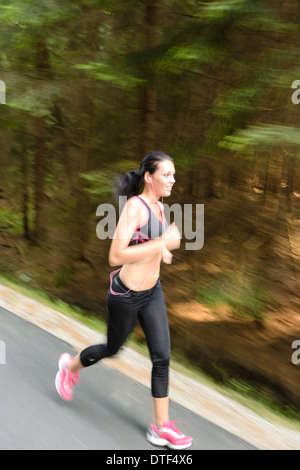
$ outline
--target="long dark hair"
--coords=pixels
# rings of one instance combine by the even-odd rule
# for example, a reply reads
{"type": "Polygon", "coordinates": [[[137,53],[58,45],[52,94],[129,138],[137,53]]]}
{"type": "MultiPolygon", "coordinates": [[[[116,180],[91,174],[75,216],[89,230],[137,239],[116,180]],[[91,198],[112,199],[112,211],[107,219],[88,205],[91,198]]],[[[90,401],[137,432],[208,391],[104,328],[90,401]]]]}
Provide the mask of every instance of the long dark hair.
{"type": "Polygon", "coordinates": [[[144,180],[144,176],[147,171],[151,174],[155,172],[159,163],[164,160],[173,160],[169,155],[163,152],[159,151],[153,151],[144,157],[140,165],[140,168],[128,172],[123,175],[117,179],[115,186],[116,186],[115,193],[116,199],[120,196],[126,196],[128,199],[139,194],[144,180]]]}

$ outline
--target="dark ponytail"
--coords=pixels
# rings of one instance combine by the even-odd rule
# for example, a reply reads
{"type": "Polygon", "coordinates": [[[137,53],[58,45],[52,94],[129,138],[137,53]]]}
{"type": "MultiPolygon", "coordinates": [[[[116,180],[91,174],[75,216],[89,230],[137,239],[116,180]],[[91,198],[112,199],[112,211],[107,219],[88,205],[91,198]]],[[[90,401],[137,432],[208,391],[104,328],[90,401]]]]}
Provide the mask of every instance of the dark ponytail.
{"type": "Polygon", "coordinates": [[[118,196],[126,196],[128,199],[139,194],[141,190],[144,179],[144,174],[148,171],[151,175],[156,171],[158,164],[162,161],[167,159],[173,161],[173,160],[170,156],[163,152],[155,151],[148,154],[142,161],[139,169],[130,171],[126,173],[117,179],[116,184],[116,188],[115,195],[118,200],[118,196]]]}
{"type": "Polygon", "coordinates": [[[128,199],[135,195],[139,194],[143,178],[143,175],[140,170],[136,169],[137,170],[132,170],[119,177],[116,181],[116,188],[115,195],[117,199],[120,196],[126,196],[128,199]]]}

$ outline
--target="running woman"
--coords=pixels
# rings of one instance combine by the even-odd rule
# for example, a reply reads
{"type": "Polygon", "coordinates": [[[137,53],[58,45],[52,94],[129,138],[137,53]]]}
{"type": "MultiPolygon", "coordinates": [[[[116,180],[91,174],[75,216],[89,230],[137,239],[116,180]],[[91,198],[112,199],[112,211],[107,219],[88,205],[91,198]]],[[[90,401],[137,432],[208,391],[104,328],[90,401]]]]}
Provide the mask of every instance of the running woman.
{"type": "Polygon", "coordinates": [[[112,273],[110,286],[107,296],[107,343],[88,347],[75,357],[65,353],[59,358],[59,369],[55,381],[57,390],[61,397],[68,401],[73,399],[75,385],[79,380],[79,370],[93,365],[102,359],[115,355],[124,343],[138,320],[145,334],[152,363],[151,391],[153,399],[155,423],[150,425],[146,437],[153,445],[166,446],[172,449],[185,449],[192,444],[193,439],[179,431],[169,417],[169,399],[168,394],[169,382],[170,337],[165,301],[160,282],[160,262],[172,264],[172,251],[180,247],[180,234],[174,223],[167,227],[163,209],[163,205],[158,199],[170,196],[174,182],[175,169],[172,157],[162,152],[151,152],[141,162],[140,169],[126,173],[120,181],[118,194],[127,196],[127,202],[123,208],[109,252],[109,265],[122,267],[112,273]]]}

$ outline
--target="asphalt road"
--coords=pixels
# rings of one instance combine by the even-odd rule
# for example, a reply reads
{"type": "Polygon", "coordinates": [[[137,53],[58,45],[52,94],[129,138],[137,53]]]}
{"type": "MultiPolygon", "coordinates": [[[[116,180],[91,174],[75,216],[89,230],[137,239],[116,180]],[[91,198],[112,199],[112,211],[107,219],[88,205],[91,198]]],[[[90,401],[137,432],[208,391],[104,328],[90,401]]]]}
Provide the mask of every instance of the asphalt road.
{"type": "MultiPolygon", "coordinates": [[[[57,361],[62,352],[74,353],[72,347],[54,336],[0,307],[0,340],[2,347],[2,361],[0,355],[0,450],[97,450],[118,451],[141,450],[152,451],[163,450],[148,443],[145,437],[148,425],[152,420],[152,400],[149,389],[140,384],[130,380],[117,372],[100,363],[81,372],[81,384],[76,389],[74,401],[66,404],[58,395],[54,383],[56,373],[58,369],[57,361]],[[6,352],[5,365],[3,357],[3,344],[6,352]]],[[[190,450],[248,450],[255,449],[251,445],[230,433],[175,403],[170,403],[170,417],[181,422],[179,426],[184,433],[193,436],[194,443],[190,450]]]]}

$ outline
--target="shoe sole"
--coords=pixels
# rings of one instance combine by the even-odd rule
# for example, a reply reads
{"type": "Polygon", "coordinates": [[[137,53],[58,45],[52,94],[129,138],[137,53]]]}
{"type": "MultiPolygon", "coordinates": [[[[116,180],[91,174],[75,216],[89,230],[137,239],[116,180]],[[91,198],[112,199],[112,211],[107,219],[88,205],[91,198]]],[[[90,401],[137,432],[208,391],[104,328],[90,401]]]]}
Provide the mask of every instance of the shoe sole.
{"type": "Polygon", "coordinates": [[[173,444],[165,439],[157,438],[152,435],[148,433],[147,434],[147,439],[151,444],[159,446],[166,446],[174,450],[180,450],[185,449],[191,446],[192,444],[192,442],[188,444],[177,445],[173,444]]]}

